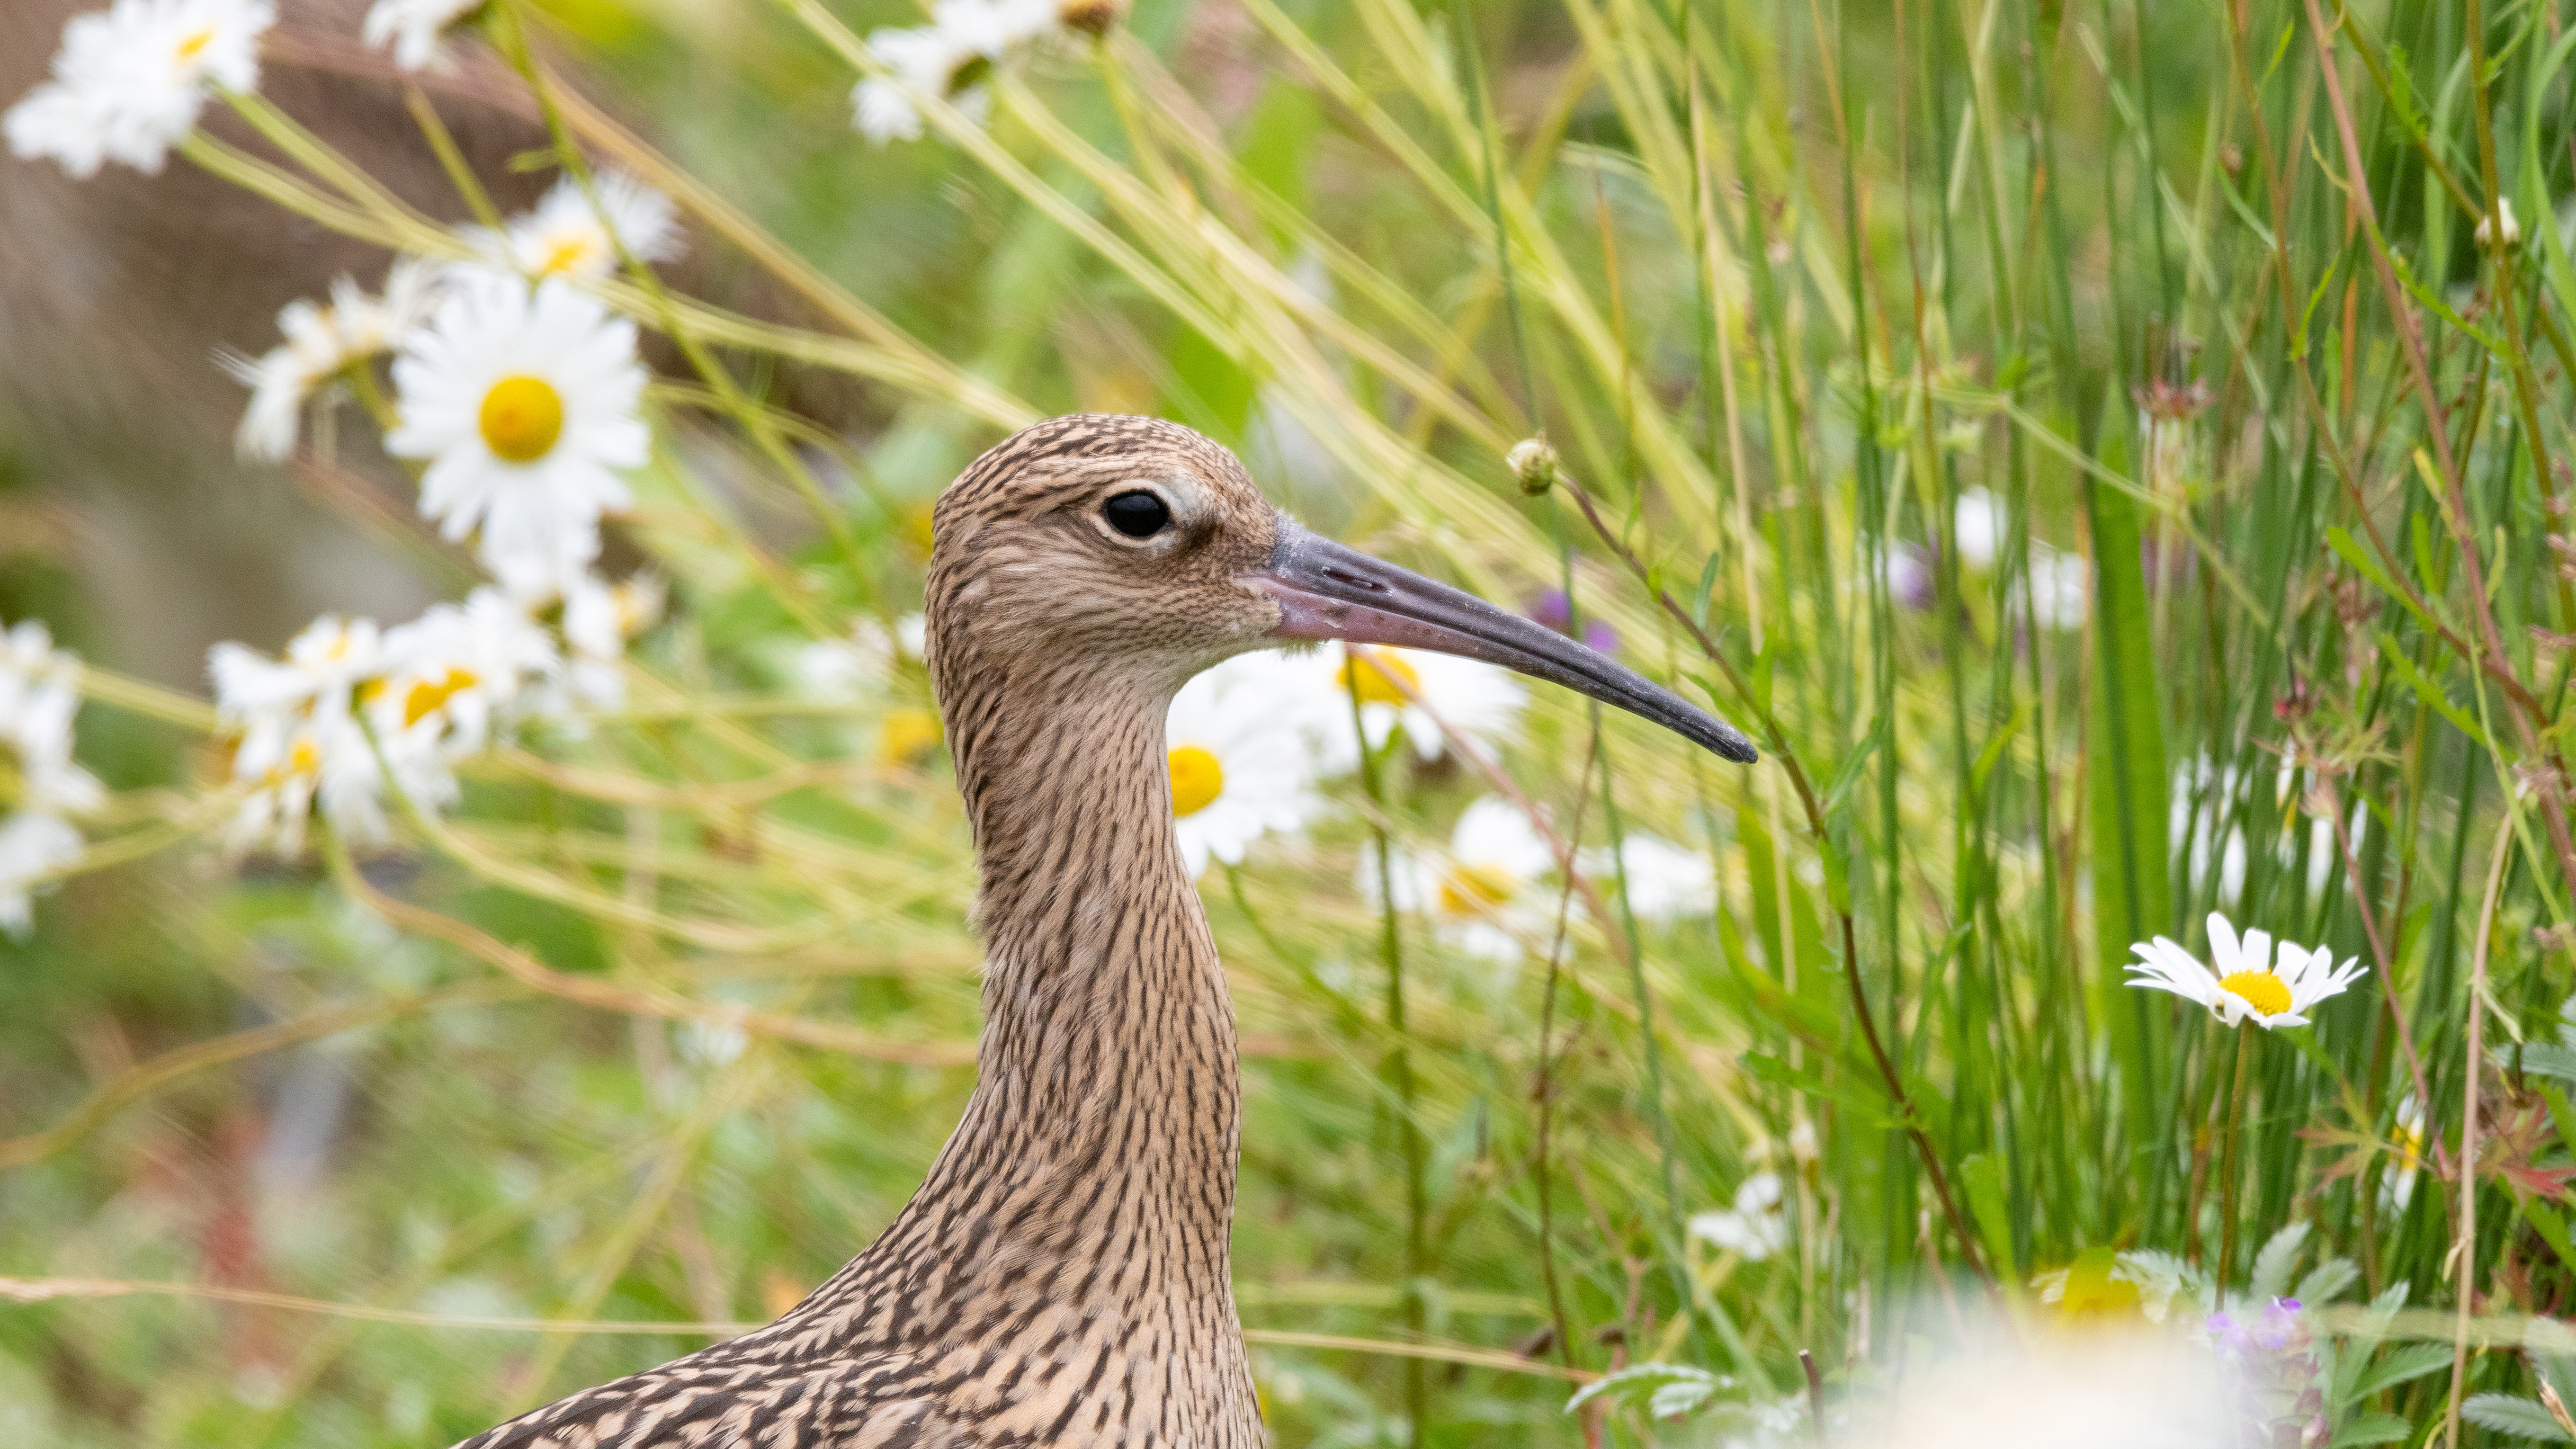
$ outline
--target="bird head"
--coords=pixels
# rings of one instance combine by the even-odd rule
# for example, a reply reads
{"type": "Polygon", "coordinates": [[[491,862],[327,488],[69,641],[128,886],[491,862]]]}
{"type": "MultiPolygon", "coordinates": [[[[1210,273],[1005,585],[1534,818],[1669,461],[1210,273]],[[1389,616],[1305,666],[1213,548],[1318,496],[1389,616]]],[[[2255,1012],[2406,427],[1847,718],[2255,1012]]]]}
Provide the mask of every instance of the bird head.
{"type": "Polygon", "coordinates": [[[966,660],[1013,677],[1070,670],[1168,694],[1196,672],[1234,654],[1295,641],[1337,640],[1429,650],[1482,660],[1570,688],[1664,726],[1729,759],[1755,760],[1752,743],[1730,726],[1578,641],[1473,596],[1315,535],[1269,504],[1232,453],[1184,426],[1139,416],[1072,415],[1034,425],[988,451],[941,495],[934,512],[928,612],[930,665],[944,686],[966,660]]]}

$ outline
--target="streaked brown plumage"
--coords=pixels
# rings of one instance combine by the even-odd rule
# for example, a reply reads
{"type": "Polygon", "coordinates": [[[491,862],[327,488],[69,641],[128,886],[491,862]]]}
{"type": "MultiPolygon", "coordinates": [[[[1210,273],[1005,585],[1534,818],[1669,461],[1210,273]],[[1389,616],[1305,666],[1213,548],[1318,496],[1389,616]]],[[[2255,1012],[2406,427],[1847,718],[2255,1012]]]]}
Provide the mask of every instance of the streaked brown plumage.
{"type": "Polygon", "coordinates": [[[778,1321],[736,1340],[560,1401],[468,1441],[461,1449],[675,1449],[679,1446],[989,1449],[1069,1445],[1255,1446],[1263,1437],[1227,1272],[1239,1117],[1235,1028],[1212,938],[1173,838],[1163,722],[1184,680],[1219,659],[1287,637],[1377,639],[1491,657],[1650,715],[1736,758],[1751,758],[1739,735],[1627,672],[1523,621],[1309,535],[1268,506],[1230,453],[1187,429],[1153,419],[1084,415],[1037,424],[980,457],[938,500],[928,591],[928,656],[982,872],[975,916],[989,952],[978,1087],[922,1188],[882,1237],[778,1321]],[[1142,538],[1111,524],[1107,501],[1142,491],[1161,501],[1169,522],[1142,538]]]}

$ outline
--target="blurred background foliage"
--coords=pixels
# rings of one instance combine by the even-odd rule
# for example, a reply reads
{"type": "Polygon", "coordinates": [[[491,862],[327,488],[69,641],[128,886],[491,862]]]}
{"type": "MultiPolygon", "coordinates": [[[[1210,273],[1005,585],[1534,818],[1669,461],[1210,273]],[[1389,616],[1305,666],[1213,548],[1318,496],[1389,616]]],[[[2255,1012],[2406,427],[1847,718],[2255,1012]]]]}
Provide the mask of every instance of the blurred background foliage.
{"type": "MultiPolygon", "coordinates": [[[[1554,588],[1613,629],[1635,667],[1713,695],[1770,757],[1748,773],[1622,719],[1536,698],[1499,766],[1587,845],[1645,829],[1709,852],[1717,909],[1638,920],[1612,874],[1573,894],[1565,950],[1515,970],[1399,922],[1407,1015],[1392,1027],[1381,919],[1354,882],[1377,827],[1433,849],[1493,787],[1472,761],[1391,756],[1384,802],[1338,785],[1324,825],[1202,882],[1250,1046],[1236,1274],[1278,1440],[1288,1445],[1762,1441],[1800,1349],[1839,1392],[1898,1372],[1997,1293],[2033,1334],[2128,1313],[2109,1254],[2150,1252],[2242,1282],[2263,1242],[2304,1223],[2274,1291],[2348,1260],[2357,1296],[2482,1320],[2566,1311],[2569,459],[2575,85],[2563,0],[1143,0],[1098,49],[1061,48],[1002,74],[989,127],[877,148],[853,134],[852,46],[874,26],[918,22],[897,4],[509,0],[595,157],[640,169],[690,214],[674,288],[772,330],[715,340],[823,484],[825,519],[648,339],[654,460],[610,545],[617,571],[650,566],[672,583],[669,621],[637,641],[627,708],[482,761],[449,820],[337,873],[321,854],[234,862],[188,836],[108,859],[215,796],[226,757],[176,695],[203,695],[206,646],[273,649],[326,609],[393,619],[463,592],[472,563],[413,517],[412,484],[351,410],[329,450],[276,469],[235,463],[239,392],[211,363],[341,269],[372,284],[398,237],[297,219],[186,164],[68,182],[49,165],[0,162],[0,619],[40,618],[97,668],[80,758],[118,791],[100,857],[0,947],[0,1273],[183,1284],[238,1300],[58,1297],[0,1310],[0,1441],[188,1445],[421,1445],[706,1342],[685,1326],[765,1319],[887,1223],[934,1155],[971,1086],[973,871],[918,665],[894,660],[861,699],[818,699],[796,651],[918,607],[929,499],[979,450],[1039,416],[1149,412],[1233,445],[1313,525],[1527,606],[1554,588]],[[2373,973],[2314,1027],[2237,1038],[2185,1003],[2123,988],[2131,943],[2212,911],[2361,960],[2373,973]],[[1657,1360],[1723,1374],[1713,1412],[1564,1411],[1568,1378],[1657,1360]],[[1503,462],[1542,431],[1565,484],[1528,496],[1503,462]],[[357,1305],[390,1321],[238,1301],[239,1293],[357,1305]],[[487,1320],[684,1326],[533,1334],[487,1320]]],[[[270,38],[263,93],[433,220],[465,219],[350,4],[298,4],[270,38]]],[[[2473,1395],[2538,1393],[2540,1360],[2500,1333],[2337,1381],[2335,1442],[2428,1441],[2473,1395]]],[[[478,175],[516,208],[551,180],[556,158],[525,84],[470,42],[426,85],[478,175]]],[[[13,99],[42,66],[67,3],[14,5],[0,53],[13,99]]]]}

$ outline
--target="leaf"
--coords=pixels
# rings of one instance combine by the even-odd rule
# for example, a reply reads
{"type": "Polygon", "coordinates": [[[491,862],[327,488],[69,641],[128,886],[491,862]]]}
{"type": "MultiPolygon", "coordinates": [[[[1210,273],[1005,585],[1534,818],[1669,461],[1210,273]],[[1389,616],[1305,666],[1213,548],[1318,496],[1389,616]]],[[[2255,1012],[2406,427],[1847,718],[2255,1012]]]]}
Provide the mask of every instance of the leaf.
{"type": "Polygon", "coordinates": [[[1859,745],[1842,763],[1823,798],[1821,809],[1828,821],[1834,818],[1841,804],[1861,779],[1868,761],[1887,741],[1888,724],[1883,718],[1874,718],[1864,732],[1859,745]]]}
{"type": "Polygon", "coordinates": [[[2378,560],[2363,548],[2348,531],[2338,526],[2327,529],[2326,539],[2329,549],[2382,593],[2408,610],[2427,630],[2438,630],[2437,621],[2416,604],[2411,591],[2401,588],[2381,566],[2378,560]]]}
{"type": "Polygon", "coordinates": [[[2476,721],[2451,702],[2438,683],[2425,676],[2406,655],[2393,635],[2383,631],[2379,635],[2382,655],[2398,680],[2412,689],[2420,701],[2440,715],[2482,749],[2493,752],[2488,737],[2476,721]]]}
{"type": "Polygon", "coordinates": [[[1693,1366],[1646,1362],[1613,1372],[1581,1388],[1567,1402],[1563,1411],[1570,1414],[1596,1399],[1607,1399],[1622,1407],[1642,1409],[1654,1417],[1677,1417],[1700,1408],[1721,1389],[1733,1386],[1731,1380],[1693,1366]]]}
{"type": "Polygon", "coordinates": [[[2337,1257],[2322,1262],[2300,1281],[2293,1294],[2302,1304],[2313,1305],[2332,1301],[2359,1278],[2359,1271],[2349,1259],[2337,1257]]]}
{"type": "Polygon", "coordinates": [[[2469,1421],[2483,1427],[2516,1437],[2552,1443],[2576,1443],[2538,1401],[2500,1393],[2483,1393],[2469,1397],[2462,1406],[2462,1413],[2469,1421]]]}
{"type": "Polygon", "coordinates": [[[2371,1445],[2402,1442],[2412,1436],[2412,1425],[2405,1419],[2389,1414],[2369,1413],[2352,1418],[2336,1431],[2330,1443],[2331,1449],[2344,1449],[2348,1446],[2371,1445]]]}
{"type": "Polygon", "coordinates": [[[2407,1345],[2391,1349],[2367,1368],[2350,1396],[2351,1400],[2360,1400],[2380,1391],[2439,1370],[2447,1370],[2453,1361],[2454,1348],[2446,1342],[2407,1345]]]}
{"type": "Polygon", "coordinates": [[[2000,1267],[2003,1280],[2009,1282],[2019,1279],[2007,1209],[2003,1161],[1993,1154],[1979,1153],[1961,1160],[1958,1171],[1983,1244],[1992,1261],[2000,1267]]]}
{"type": "MultiPolygon", "coordinates": [[[[2114,980],[2131,944],[2168,929],[2171,917],[2168,876],[2168,772],[2162,733],[2160,676],[2143,571],[2141,535],[2136,506],[2124,493],[2096,485],[2088,473],[2082,486],[2096,571],[2095,646],[2091,738],[2103,743],[2089,752],[2085,768],[2091,793],[2093,911],[2100,964],[2114,980]]],[[[2112,1011],[2111,1045],[2122,1088],[2121,1115],[2126,1150],[2143,1151],[2168,1129],[2160,1111],[2170,1058],[2168,1016],[2142,992],[2124,991],[2112,1011]]]]}
{"type": "Polygon", "coordinates": [[[2576,1049],[2553,1043],[2532,1042],[2524,1044],[2520,1050],[2520,1067],[2525,1074],[2545,1076],[2566,1082],[2576,1083],[2576,1049]]]}
{"type": "Polygon", "coordinates": [[[1695,624],[1705,628],[1712,603],[1716,578],[1720,563],[1720,554],[1712,552],[1705,563],[1692,599],[1690,611],[1695,624]]]}
{"type": "Polygon", "coordinates": [[[2276,1232],[2265,1244],[2255,1259],[2249,1286],[2250,1297],[2267,1300],[2285,1295],[2301,1249],[2305,1243],[2310,1226],[2303,1221],[2294,1221],[2276,1232]]]}

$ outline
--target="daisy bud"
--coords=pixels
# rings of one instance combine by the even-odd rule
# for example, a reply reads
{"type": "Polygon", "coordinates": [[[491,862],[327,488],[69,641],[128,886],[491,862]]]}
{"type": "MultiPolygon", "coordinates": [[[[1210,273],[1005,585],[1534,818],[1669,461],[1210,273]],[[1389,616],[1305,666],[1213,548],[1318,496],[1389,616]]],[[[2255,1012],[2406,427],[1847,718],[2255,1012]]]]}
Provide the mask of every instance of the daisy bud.
{"type": "Polygon", "coordinates": [[[1518,480],[1522,491],[1529,496],[1543,495],[1554,485],[1558,476],[1558,454],[1542,435],[1525,439],[1513,446],[1506,455],[1506,463],[1518,480]]]}
{"type": "Polygon", "coordinates": [[[1088,34],[1096,38],[1103,37],[1124,18],[1129,7],[1128,0],[1063,0],[1059,10],[1060,23],[1067,29],[1088,34]]]}
{"type": "Polygon", "coordinates": [[[2496,214],[2492,217],[2482,217],[2475,228],[2474,239],[2482,247],[2498,250],[2510,250],[2518,246],[2521,239],[2521,231],[2510,200],[2499,196],[2496,203],[2496,214]],[[2498,241],[2495,224],[2499,219],[2501,223],[2501,237],[2498,241]]]}

